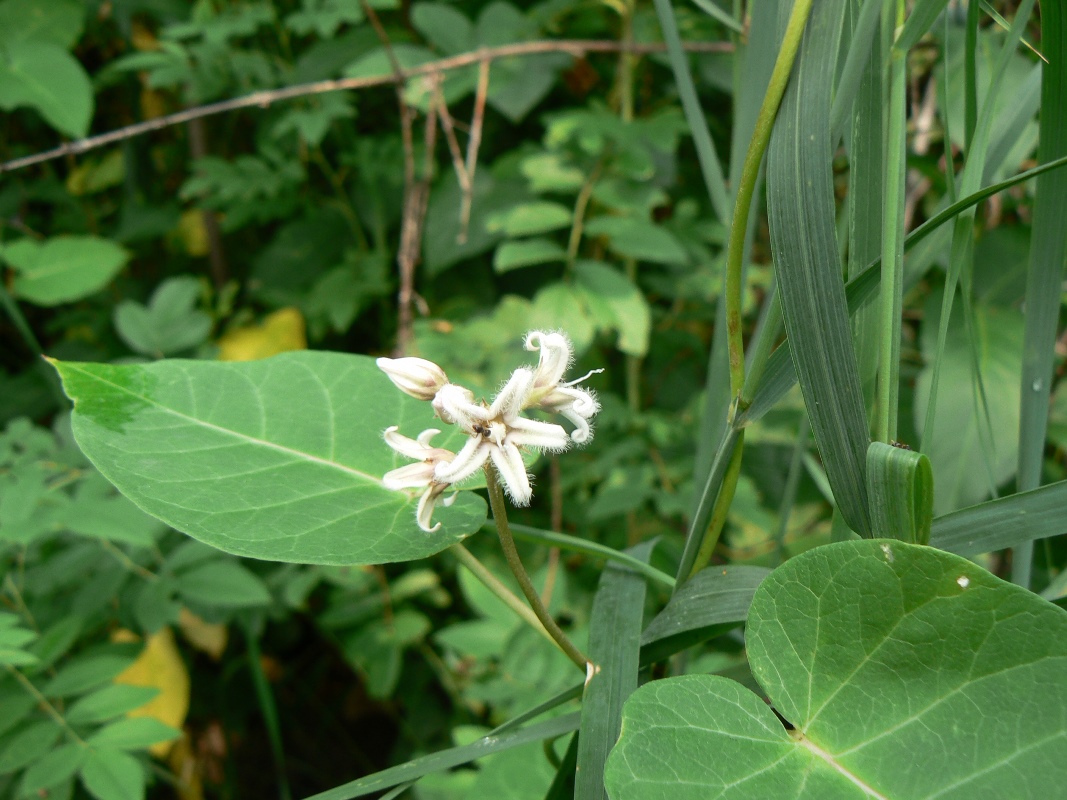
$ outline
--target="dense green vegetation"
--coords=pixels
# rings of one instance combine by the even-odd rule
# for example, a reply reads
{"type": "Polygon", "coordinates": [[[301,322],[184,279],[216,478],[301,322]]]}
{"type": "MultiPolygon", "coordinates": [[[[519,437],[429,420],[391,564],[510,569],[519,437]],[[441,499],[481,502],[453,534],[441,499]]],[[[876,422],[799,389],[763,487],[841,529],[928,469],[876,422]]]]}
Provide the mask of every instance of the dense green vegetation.
{"type": "Polygon", "coordinates": [[[472,798],[1057,797],[1067,780],[1067,406],[1064,270],[1067,259],[1067,14],[1057,3],[872,0],[602,0],[462,0],[0,0],[0,717],[0,798],[472,798]]]}

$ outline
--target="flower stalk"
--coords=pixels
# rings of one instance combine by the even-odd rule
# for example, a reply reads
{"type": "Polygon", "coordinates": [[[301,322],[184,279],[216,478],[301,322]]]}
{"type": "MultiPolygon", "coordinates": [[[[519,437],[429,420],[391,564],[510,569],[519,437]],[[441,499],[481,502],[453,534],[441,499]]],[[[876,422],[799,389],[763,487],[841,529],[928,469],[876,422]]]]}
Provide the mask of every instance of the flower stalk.
{"type": "Polygon", "coordinates": [[[590,661],[571,641],[555,621],[543,603],[537,590],[533,584],[521,561],[508,523],[503,491],[494,468],[489,464],[485,464],[485,473],[490,503],[503,554],[534,614],[559,648],[583,671],[588,672],[590,661]]]}

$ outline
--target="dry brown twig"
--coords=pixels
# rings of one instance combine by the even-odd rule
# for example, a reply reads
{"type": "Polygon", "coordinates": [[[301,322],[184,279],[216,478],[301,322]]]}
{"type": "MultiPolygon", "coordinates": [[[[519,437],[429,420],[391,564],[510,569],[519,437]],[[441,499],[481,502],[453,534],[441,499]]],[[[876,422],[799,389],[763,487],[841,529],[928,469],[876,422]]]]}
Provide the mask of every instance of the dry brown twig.
{"type": "MultiPolygon", "coordinates": [[[[502,58],[521,57],[552,52],[564,52],[580,58],[587,53],[629,51],[643,54],[665,52],[663,44],[636,44],[630,47],[613,40],[540,40],[488,48],[437,60],[395,74],[321,81],[254,93],[249,95],[199,106],[118,129],[106,133],[69,142],[49,150],[0,163],[0,174],[68,156],[77,155],[131,138],[201,118],[246,108],[259,107],[265,109],[279,101],[345,90],[357,90],[403,83],[415,77],[444,72],[502,58]]],[[[688,52],[705,53],[731,52],[734,48],[731,42],[684,42],[683,46],[688,52]]]]}

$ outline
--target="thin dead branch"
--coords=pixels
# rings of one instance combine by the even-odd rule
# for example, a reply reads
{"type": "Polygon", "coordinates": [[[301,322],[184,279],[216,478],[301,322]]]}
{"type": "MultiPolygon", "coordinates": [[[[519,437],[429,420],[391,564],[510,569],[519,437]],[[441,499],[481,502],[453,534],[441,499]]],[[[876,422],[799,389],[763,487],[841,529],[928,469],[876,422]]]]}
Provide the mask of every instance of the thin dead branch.
{"type": "MultiPolygon", "coordinates": [[[[194,107],[95,136],[68,142],[53,149],[0,163],[0,173],[8,172],[60,158],[80,154],[127,139],[201,118],[245,108],[259,107],[265,109],[280,101],[332,92],[402,84],[414,77],[440,73],[502,58],[528,56],[552,52],[561,52],[580,57],[588,53],[627,51],[635,53],[655,53],[665,51],[665,46],[659,43],[628,46],[612,40],[540,40],[482,49],[430,62],[396,74],[330,80],[296,85],[275,90],[256,92],[245,96],[194,107]]],[[[734,48],[731,42],[687,42],[682,45],[688,52],[705,53],[731,52],[734,48]]]]}

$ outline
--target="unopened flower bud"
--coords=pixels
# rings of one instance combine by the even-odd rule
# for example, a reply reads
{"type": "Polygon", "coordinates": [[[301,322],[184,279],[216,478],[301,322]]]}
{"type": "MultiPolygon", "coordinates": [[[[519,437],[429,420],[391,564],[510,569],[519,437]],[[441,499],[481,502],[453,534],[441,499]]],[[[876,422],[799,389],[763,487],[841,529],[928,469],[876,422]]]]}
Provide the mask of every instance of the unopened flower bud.
{"type": "Polygon", "coordinates": [[[421,400],[432,400],[438,391],[449,382],[443,369],[434,363],[425,359],[414,357],[407,357],[396,359],[382,357],[377,359],[377,365],[402,392],[421,400]]]}

